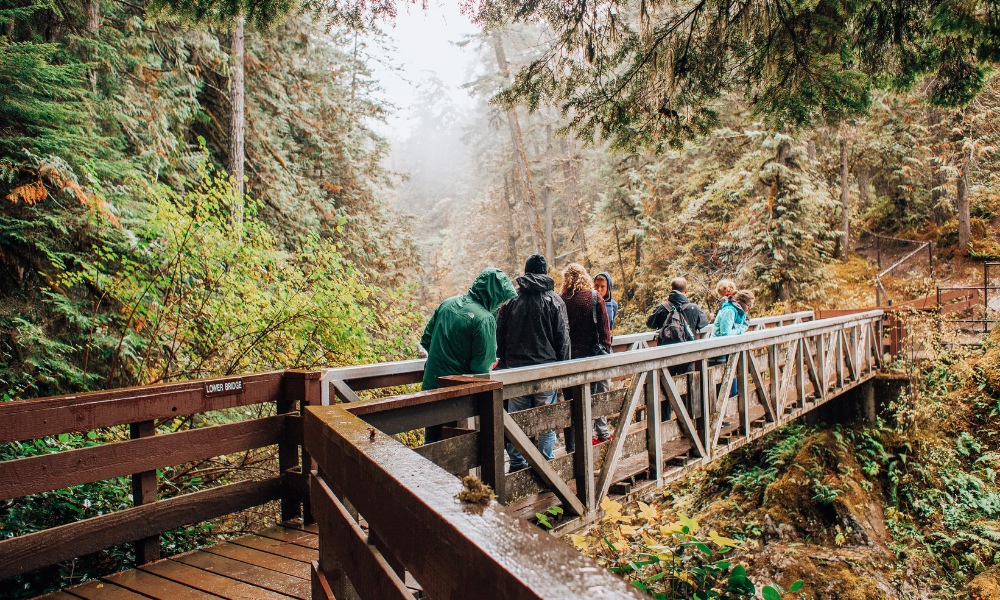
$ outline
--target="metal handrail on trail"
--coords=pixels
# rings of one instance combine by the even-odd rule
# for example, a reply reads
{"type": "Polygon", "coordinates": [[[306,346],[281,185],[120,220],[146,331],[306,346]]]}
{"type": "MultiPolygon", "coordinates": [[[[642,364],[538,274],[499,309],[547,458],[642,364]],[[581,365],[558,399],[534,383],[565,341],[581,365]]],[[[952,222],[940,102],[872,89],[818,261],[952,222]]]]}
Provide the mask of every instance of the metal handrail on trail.
{"type": "Polygon", "coordinates": [[[861,229],[863,233],[873,237],[876,241],[877,265],[880,272],[875,275],[876,285],[876,306],[882,306],[883,296],[891,307],[893,303],[882,282],[882,278],[901,265],[924,250],[927,250],[928,266],[931,278],[934,272],[933,245],[931,241],[923,242],[916,240],[888,236],[861,229]],[[907,244],[918,246],[883,271],[882,267],[882,240],[907,244]]]}

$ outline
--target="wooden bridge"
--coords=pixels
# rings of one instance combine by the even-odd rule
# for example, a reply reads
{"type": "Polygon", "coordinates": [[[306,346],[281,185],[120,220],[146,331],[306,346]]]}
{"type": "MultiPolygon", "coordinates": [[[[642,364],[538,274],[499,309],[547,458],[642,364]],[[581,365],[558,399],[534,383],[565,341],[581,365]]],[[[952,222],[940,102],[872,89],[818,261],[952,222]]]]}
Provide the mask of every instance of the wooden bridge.
{"type": "Polygon", "coordinates": [[[285,371],[6,403],[0,404],[0,444],[130,424],[131,440],[0,462],[0,502],[115,477],[132,476],[134,507],[0,541],[0,580],[117,545],[135,543],[136,569],[57,592],[52,599],[129,600],[133,598],[364,598],[368,599],[577,598],[600,591],[605,598],[642,598],[644,594],[522,518],[559,503],[565,512],[558,530],[580,528],[598,518],[603,497],[641,497],[859,386],[871,404],[871,385],[885,349],[881,310],[818,319],[810,312],[756,320],[747,334],[655,348],[653,333],[615,337],[615,354],[479,375],[442,378],[438,390],[362,400],[363,393],[421,381],[423,360],[313,371],[285,371]],[[156,469],[276,445],[278,474],[158,500],[156,469]],[[279,500],[282,521],[270,529],[191,553],[159,560],[159,533],[279,500]],[[156,432],[157,420],[249,405],[273,405],[272,416],[169,433],[156,432]],[[504,412],[504,399],[552,389],[571,390],[570,400],[511,414],[504,412]],[[575,453],[561,449],[547,462],[529,439],[539,433],[572,426],[575,431],[575,453]],[[500,501],[485,506],[457,501],[464,487],[457,476],[472,473],[494,488],[500,501]],[[393,435],[447,423],[445,440],[411,449],[393,435]],[[608,416],[616,433],[610,442],[591,446],[593,418],[608,416]],[[532,468],[505,474],[505,441],[517,447],[532,468]],[[614,383],[610,392],[591,395],[589,383],[611,379],[614,383]],[[694,371],[672,376],[670,368],[693,362],[694,371]]]}

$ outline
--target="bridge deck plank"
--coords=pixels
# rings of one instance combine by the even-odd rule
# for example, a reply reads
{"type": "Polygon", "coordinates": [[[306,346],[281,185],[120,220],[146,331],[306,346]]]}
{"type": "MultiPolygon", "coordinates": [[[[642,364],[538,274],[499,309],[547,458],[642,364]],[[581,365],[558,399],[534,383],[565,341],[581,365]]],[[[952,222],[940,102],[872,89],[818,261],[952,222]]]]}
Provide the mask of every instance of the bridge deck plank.
{"type": "Polygon", "coordinates": [[[258,535],[246,536],[235,541],[244,544],[226,543],[147,564],[138,569],[115,574],[41,597],[35,600],[134,600],[154,598],[160,600],[205,600],[223,598],[227,600],[306,600],[310,599],[309,562],[317,559],[316,539],[315,526],[303,526],[297,522],[267,528],[258,535]],[[258,546],[260,550],[246,545],[258,546]]]}

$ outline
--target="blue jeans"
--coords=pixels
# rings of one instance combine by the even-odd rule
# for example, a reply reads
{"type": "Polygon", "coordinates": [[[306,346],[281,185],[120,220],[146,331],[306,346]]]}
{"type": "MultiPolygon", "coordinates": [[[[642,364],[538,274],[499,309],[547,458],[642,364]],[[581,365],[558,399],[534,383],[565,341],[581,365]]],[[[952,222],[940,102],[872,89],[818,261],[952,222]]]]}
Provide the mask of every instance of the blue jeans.
{"type": "MultiPolygon", "coordinates": [[[[557,396],[557,390],[549,392],[543,392],[509,399],[508,412],[512,413],[554,403],[557,396]]],[[[538,435],[535,443],[542,455],[548,460],[553,460],[554,454],[556,434],[553,430],[538,435]]],[[[509,458],[510,456],[509,472],[519,471],[528,467],[528,463],[511,443],[507,443],[506,447],[509,458]]]]}

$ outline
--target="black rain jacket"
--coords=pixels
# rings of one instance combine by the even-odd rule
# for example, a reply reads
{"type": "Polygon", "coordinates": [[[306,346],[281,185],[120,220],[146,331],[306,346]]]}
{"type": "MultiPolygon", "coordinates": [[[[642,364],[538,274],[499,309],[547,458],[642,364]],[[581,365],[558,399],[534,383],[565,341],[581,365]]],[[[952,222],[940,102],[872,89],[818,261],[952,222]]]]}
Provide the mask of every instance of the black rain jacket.
{"type": "Polygon", "coordinates": [[[511,368],[568,360],[570,356],[570,341],[566,306],[561,297],[554,292],[554,282],[552,278],[539,274],[527,274],[516,279],[519,287],[517,297],[503,304],[497,314],[497,347],[498,369],[511,368]]]}
{"type": "MultiPolygon", "coordinates": [[[[686,319],[696,340],[698,331],[711,324],[706,315],[697,305],[691,304],[685,294],[674,290],[668,295],[668,302],[678,308],[686,319]]],[[[647,326],[652,330],[657,331],[662,328],[669,314],[669,307],[664,303],[660,303],[647,319],[647,326]]]]}

